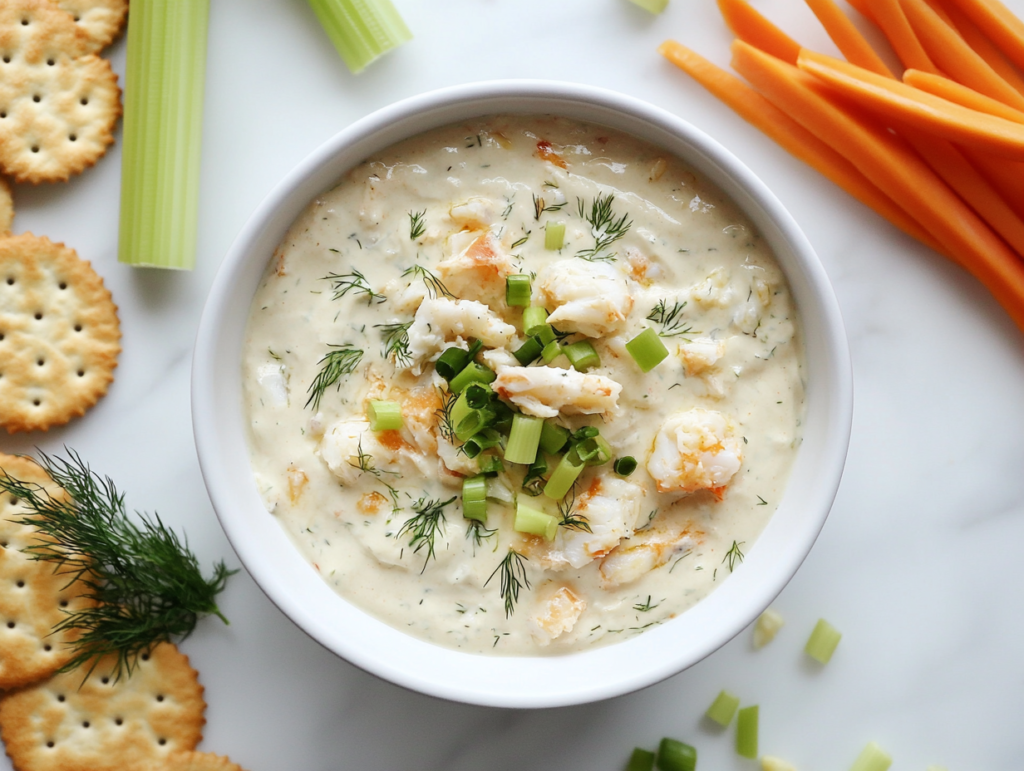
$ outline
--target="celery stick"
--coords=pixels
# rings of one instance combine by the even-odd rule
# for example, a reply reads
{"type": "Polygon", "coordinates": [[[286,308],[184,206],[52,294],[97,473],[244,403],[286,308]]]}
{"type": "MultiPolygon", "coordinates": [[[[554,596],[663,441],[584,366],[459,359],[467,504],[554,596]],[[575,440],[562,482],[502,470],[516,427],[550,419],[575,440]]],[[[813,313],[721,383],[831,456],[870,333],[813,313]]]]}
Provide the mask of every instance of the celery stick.
{"type": "Polygon", "coordinates": [[[851,767],[850,771],[887,771],[892,762],[891,757],[876,743],[872,741],[864,748],[854,763],[851,767]]]}
{"type": "Polygon", "coordinates": [[[759,709],[758,704],[738,710],[737,717],[736,752],[741,756],[750,759],[756,759],[758,755],[758,737],[759,709]]]}
{"type": "Polygon", "coordinates": [[[796,767],[786,761],[773,756],[763,755],[761,758],[761,765],[762,771],[797,771],[796,767]]]}
{"type": "Polygon", "coordinates": [[[386,52],[411,39],[412,35],[390,0],[308,0],[311,6],[331,41],[351,72],[358,73],[374,60],[386,52]]]}
{"type": "Polygon", "coordinates": [[[732,719],[739,705],[739,698],[731,694],[724,690],[722,690],[705,713],[708,718],[713,721],[724,727],[728,726],[732,719]]]}
{"type": "Polygon", "coordinates": [[[192,269],[195,261],[203,97],[204,93],[209,0],[133,0],[128,30],[123,137],[119,261],[137,266],[192,269]]]}
{"type": "Polygon", "coordinates": [[[669,0],[629,0],[634,4],[648,11],[653,14],[660,14],[667,6],[669,0]]]}
{"type": "Polygon", "coordinates": [[[805,646],[805,653],[824,665],[829,662],[841,638],[841,633],[823,619],[819,619],[812,633],[805,646]]]}

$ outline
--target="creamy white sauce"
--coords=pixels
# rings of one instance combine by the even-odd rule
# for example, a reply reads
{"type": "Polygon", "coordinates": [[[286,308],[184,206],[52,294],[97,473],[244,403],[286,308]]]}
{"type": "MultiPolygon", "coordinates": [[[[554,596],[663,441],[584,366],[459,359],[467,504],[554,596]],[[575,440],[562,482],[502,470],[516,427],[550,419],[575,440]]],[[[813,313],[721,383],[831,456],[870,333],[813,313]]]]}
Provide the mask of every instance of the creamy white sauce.
{"type": "Polygon", "coordinates": [[[266,505],[318,573],[341,595],[401,630],[442,645],[473,652],[522,655],[560,653],[628,638],[689,608],[740,567],[782,496],[799,437],[804,398],[799,327],[786,281],[761,237],[733,204],[679,161],[652,146],[607,128],[556,118],[498,116],[437,129],[394,146],[351,171],[338,187],[312,202],[276,251],[251,307],[243,361],[253,474],[266,505]],[[510,466],[490,483],[487,528],[477,531],[461,514],[461,480],[479,466],[445,438],[437,416],[447,387],[432,364],[451,345],[466,348],[471,337],[487,344],[476,360],[499,372],[494,388],[516,408],[572,429],[595,424],[618,457],[635,456],[640,466],[627,479],[614,474],[611,463],[584,470],[573,501],[527,496],[521,488],[526,466],[510,466]],[[522,370],[510,353],[523,343],[522,309],[504,304],[507,273],[534,274],[532,303],[548,307],[554,327],[592,341],[602,365],[580,374],[563,357],[522,370]],[[592,532],[560,526],[553,542],[514,531],[515,500],[560,518],[569,508],[592,532]],[[323,391],[317,409],[306,402],[326,356],[341,345],[364,352],[354,370],[323,391]],[[640,372],[624,344],[648,327],[662,334],[670,355],[649,373],[640,372]],[[624,235],[593,256],[601,236],[586,219],[599,196],[630,224],[624,235]],[[400,432],[369,431],[365,410],[371,398],[399,401],[405,420],[400,432]],[[518,599],[508,617],[498,569],[512,549],[523,557],[518,599]],[[447,502],[432,547],[415,537],[415,512],[447,502]],[[386,357],[387,325],[409,324],[407,349],[386,357]],[[558,252],[544,249],[547,223],[565,223],[565,243],[558,252]]]}

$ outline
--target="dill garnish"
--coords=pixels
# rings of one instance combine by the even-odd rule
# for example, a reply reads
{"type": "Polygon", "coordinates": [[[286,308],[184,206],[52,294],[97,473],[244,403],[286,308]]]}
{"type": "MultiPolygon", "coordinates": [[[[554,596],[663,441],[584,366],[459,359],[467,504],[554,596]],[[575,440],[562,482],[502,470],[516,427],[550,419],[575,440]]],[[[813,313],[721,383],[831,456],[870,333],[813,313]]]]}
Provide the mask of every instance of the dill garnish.
{"type": "Polygon", "coordinates": [[[428,269],[419,265],[414,265],[402,273],[402,277],[411,276],[417,276],[422,279],[427,289],[431,299],[435,299],[439,296],[455,297],[437,276],[428,269]]]}
{"type": "Polygon", "coordinates": [[[599,193],[592,203],[589,213],[582,198],[577,198],[579,216],[590,224],[595,243],[595,247],[577,252],[576,256],[591,261],[613,261],[617,258],[613,252],[607,252],[608,247],[626,235],[632,224],[626,213],[617,219],[612,207],[614,194],[603,195],[599,193]]]}
{"type": "Polygon", "coordinates": [[[390,358],[397,366],[407,366],[411,361],[411,355],[409,349],[409,338],[408,331],[414,321],[411,320],[407,322],[378,325],[373,327],[380,329],[383,337],[383,346],[382,355],[386,358],[390,358]]]}
{"type": "Polygon", "coordinates": [[[363,351],[347,344],[341,345],[331,345],[335,350],[330,351],[321,359],[317,363],[321,368],[308,390],[309,397],[304,407],[308,407],[312,404],[314,411],[318,410],[320,401],[327,388],[337,383],[340,390],[339,380],[342,376],[351,374],[359,364],[363,355],[363,351]]]}
{"type": "Polygon", "coordinates": [[[441,405],[435,412],[438,422],[438,431],[442,438],[450,442],[454,442],[455,438],[451,414],[453,406],[460,395],[446,389],[444,390],[439,389],[440,395],[441,405]]]}
{"type": "Polygon", "coordinates": [[[428,499],[424,496],[417,500],[412,507],[414,515],[405,521],[395,537],[399,538],[407,534],[412,535],[408,545],[413,548],[414,554],[419,553],[425,546],[427,553],[421,573],[425,570],[429,560],[435,556],[435,540],[438,533],[444,530],[446,520],[443,509],[456,500],[455,496],[445,501],[428,499]]]}
{"type": "Polygon", "coordinates": [[[660,606],[659,604],[651,605],[651,595],[648,595],[645,603],[639,603],[633,606],[633,609],[639,612],[647,612],[660,606]]]}
{"type": "Polygon", "coordinates": [[[333,300],[339,299],[350,292],[367,295],[367,304],[382,303],[387,300],[386,296],[375,292],[369,285],[363,274],[354,268],[350,273],[344,274],[329,273],[320,280],[327,280],[332,282],[333,300]]]}
{"type": "Polygon", "coordinates": [[[235,570],[228,570],[223,560],[215,565],[212,579],[203,578],[197,559],[184,539],[165,526],[157,514],[138,513],[129,520],[123,498],[110,479],[94,474],[75,451],[68,449],[68,459],[40,454],[39,465],[67,495],[55,497],[38,484],[23,482],[0,470],[0,489],[18,498],[31,512],[16,523],[37,529],[43,537],[23,550],[31,559],[54,562],[56,574],[67,576],[69,584],[79,579],[93,605],[66,612],[66,616],[52,631],[74,630],[80,634],[70,645],[74,656],[58,670],[65,673],[91,661],[86,680],[102,654],[114,654],[117,658],[114,677],[131,674],[139,658],[159,642],[188,637],[200,617],[212,613],[227,622],[214,600],[235,570]]]}
{"type": "Polygon", "coordinates": [[[410,239],[414,241],[424,235],[425,231],[425,219],[426,209],[419,212],[408,212],[410,223],[410,239]]]}
{"type": "Polygon", "coordinates": [[[686,335],[693,331],[692,326],[683,319],[680,314],[687,304],[687,301],[680,302],[676,301],[669,309],[666,299],[661,299],[654,307],[646,318],[660,325],[662,329],[658,334],[662,337],[672,337],[686,335]]]}
{"type": "Polygon", "coordinates": [[[526,243],[531,235],[532,231],[525,231],[525,235],[521,238],[516,241],[511,245],[510,249],[513,250],[526,243]]]}
{"type": "MultiPolygon", "coordinates": [[[[498,531],[497,529],[489,529],[479,520],[469,520],[469,526],[466,533],[467,539],[472,539],[474,543],[474,547],[478,546],[482,546],[485,540],[496,535],[498,531]]],[[[497,543],[495,543],[495,550],[497,547],[497,543]]]]}
{"type": "Polygon", "coordinates": [[[557,503],[557,507],[561,518],[559,526],[590,533],[592,532],[589,522],[586,516],[577,513],[575,509],[576,499],[576,482],[570,487],[570,491],[562,500],[557,503]]]}
{"type": "Polygon", "coordinates": [[[500,574],[500,595],[503,600],[507,618],[512,617],[519,594],[521,588],[531,589],[527,575],[524,562],[529,560],[510,546],[506,556],[490,576],[484,585],[486,587],[494,576],[500,574]]]}
{"type": "Polygon", "coordinates": [[[731,574],[732,573],[737,563],[742,563],[744,556],[743,552],[740,550],[740,546],[746,542],[738,542],[734,540],[732,545],[721,562],[727,563],[731,574]]]}
{"type": "Polygon", "coordinates": [[[549,212],[558,211],[565,206],[567,202],[564,201],[559,204],[548,205],[543,198],[533,194],[533,200],[535,215],[535,220],[539,220],[542,213],[549,212]]]}

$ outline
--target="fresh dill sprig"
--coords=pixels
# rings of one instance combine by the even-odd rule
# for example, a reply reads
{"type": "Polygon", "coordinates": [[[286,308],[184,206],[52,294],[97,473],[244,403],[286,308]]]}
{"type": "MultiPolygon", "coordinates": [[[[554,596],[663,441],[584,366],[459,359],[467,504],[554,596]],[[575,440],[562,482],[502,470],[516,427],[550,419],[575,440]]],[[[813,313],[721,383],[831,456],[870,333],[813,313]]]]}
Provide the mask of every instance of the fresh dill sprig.
{"type": "Polygon", "coordinates": [[[660,606],[657,604],[651,605],[651,595],[648,595],[645,603],[639,603],[634,605],[633,609],[639,612],[647,612],[660,606]]]}
{"type": "Polygon", "coordinates": [[[564,201],[559,204],[547,204],[543,198],[533,194],[533,200],[535,215],[535,220],[539,221],[541,214],[548,212],[558,211],[566,205],[567,201],[564,201]]]}
{"type": "Polygon", "coordinates": [[[669,308],[666,299],[661,299],[654,307],[646,318],[660,325],[663,329],[658,333],[662,337],[672,337],[686,335],[693,331],[692,327],[680,316],[688,301],[676,302],[669,308]]]}
{"type": "Polygon", "coordinates": [[[90,604],[72,611],[65,611],[66,617],[53,628],[53,632],[71,631],[77,633],[71,644],[72,658],[58,670],[65,673],[91,661],[86,680],[100,655],[116,655],[115,679],[134,670],[138,658],[160,642],[188,637],[200,617],[212,613],[228,623],[214,601],[232,573],[222,560],[214,566],[213,578],[205,579],[186,540],[164,525],[158,514],[138,513],[129,519],[122,494],[110,479],[96,475],[74,450],[66,449],[67,459],[40,453],[39,465],[67,495],[53,495],[37,483],[21,481],[0,470],[0,489],[17,498],[31,512],[16,523],[36,529],[41,537],[23,550],[32,559],[56,563],[54,570],[71,582],[79,581],[90,604]]]}
{"type": "Polygon", "coordinates": [[[437,276],[428,269],[419,265],[414,265],[402,273],[402,277],[411,276],[419,276],[423,281],[431,299],[435,299],[440,296],[455,297],[437,276]]]}
{"type": "Polygon", "coordinates": [[[408,212],[410,223],[410,239],[414,241],[424,235],[426,229],[425,220],[426,208],[418,212],[408,212]]]}
{"type": "Polygon", "coordinates": [[[595,240],[595,247],[577,252],[576,256],[591,261],[613,261],[617,258],[615,254],[607,251],[612,244],[625,236],[632,224],[626,213],[617,219],[612,207],[614,194],[603,195],[599,193],[594,200],[588,213],[582,198],[577,198],[579,216],[587,221],[591,228],[591,233],[595,240]]]}
{"type": "Polygon", "coordinates": [[[411,361],[411,355],[409,349],[409,338],[408,331],[414,321],[411,320],[407,322],[378,325],[373,327],[380,329],[383,337],[383,346],[382,355],[386,358],[390,358],[397,366],[407,366],[411,361]]]}
{"type": "Polygon", "coordinates": [[[387,300],[385,295],[375,292],[369,285],[363,274],[358,269],[353,269],[350,273],[344,274],[329,273],[320,280],[327,280],[332,282],[333,300],[337,300],[351,292],[367,295],[367,304],[382,303],[387,300]]]}
{"type": "Polygon", "coordinates": [[[524,244],[528,241],[532,231],[526,230],[524,236],[516,241],[512,243],[510,249],[513,250],[524,244]]]}
{"type": "Polygon", "coordinates": [[[446,520],[444,513],[444,508],[456,500],[455,496],[445,501],[429,499],[424,496],[417,500],[412,507],[414,515],[405,522],[395,536],[399,538],[407,534],[411,536],[409,544],[415,554],[426,548],[427,552],[421,573],[425,570],[429,560],[435,556],[435,541],[437,534],[444,531],[446,520]]]}
{"type": "Polygon", "coordinates": [[[309,397],[304,407],[309,407],[311,403],[314,411],[318,410],[320,401],[327,388],[337,383],[340,390],[340,378],[355,371],[363,356],[363,351],[347,343],[342,345],[331,345],[335,350],[330,351],[321,359],[317,363],[321,368],[308,390],[309,397]]]}
{"type": "Polygon", "coordinates": [[[383,473],[397,475],[397,472],[377,468],[372,455],[364,451],[362,445],[362,437],[360,436],[357,445],[357,449],[356,462],[348,461],[349,465],[360,470],[361,472],[371,474],[379,479],[383,473]]]}
{"type": "Polygon", "coordinates": [[[502,220],[507,220],[513,209],[514,201],[514,193],[513,196],[505,198],[507,204],[501,215],[502,220]]]}
{"type": "Polygon", "coordinates": [[[558,511],[561,516],[559,526],[575,530],[591,533],[592,531],[587,517],[578,513],[575,508],[576,504],[576,490],[577,486],[574,482],[569,492],[557,505],[558,511]]]}
{"type": "Polygon", "coordinates": [[[737,563],[743,563],[744,555],[739,546],[746,542],[738,542],[734,540],[732,545],[721,562],[727,563],[731,574],[732,573],[737,563]]]}
{"type": "Polygon", "coordinates": [[[510,546],[506,556],[486,581],[484,587],[488,585],[495,575],[500,575],[500,596],[504,601],[504,605],[507,619],[512,616],[522,588],[531,589],[527,575],[524,562],[529,560],[510,546]]]}
{"type": "MultiPolygon", "coordinates": [[[[490,529],[486,527],[484,523],[479,520],[469,520],[469,524],[466,534],[467,539],[472,539],[474,543],[474,547],[478,546],[482,546],[485,540],[496,535],[498,531],[497,529],[490,529]]],[[[497,542],[494,547],[497,548],[497,542]]]]}
{"type": "Polygon", "coordinates": [[[438,422],[438,431],[442,438],[450,442],[454,442],[455,438],[455,432],[452,420],[452,410],[459,395],[446,389],[444,390],[439,390],[441,405],[435,412],[438,422]]]}

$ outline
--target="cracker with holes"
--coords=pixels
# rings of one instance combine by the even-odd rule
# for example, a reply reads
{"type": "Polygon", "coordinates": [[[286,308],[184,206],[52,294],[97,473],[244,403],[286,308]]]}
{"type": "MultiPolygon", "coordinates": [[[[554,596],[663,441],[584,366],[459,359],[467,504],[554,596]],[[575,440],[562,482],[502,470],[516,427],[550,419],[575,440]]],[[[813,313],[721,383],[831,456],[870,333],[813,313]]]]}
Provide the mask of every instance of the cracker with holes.
{"type": "Polygon", "coordinates": [[[97,53],[115,40],[120,33],[128,13],[128,0],[50,0],[71,15],[78,28],[86,35],[88,52],[97,53]]]}
{"type": "Polygon", "coordinates": [[[4,0],[0,5],[0,167],[17,181],[34,183],[65,180],[95,163],[113,141],[113,130],[121,112],[120,91],[115,74],[106,60],[88,52],[90,45],[88,36],[75,22],[73,16],[49,0],[4,0]]]}
{"type": "Polygon", "coordinates": [[[10,432],[45,430],[81,415],[107,392],[120,350],[120,332],[117,310],[101,278],[72,249],[28,233],[0,239],[0,424],[10,432]]]}
{"type": "Polygon", "coordinates": [[[14,215],[12,191],[6,180],[0,177],[0,236],[7,234],[11,231],[14,215]]]}
{"type": "MultiPolygon", "coordinates": [[[[7,689],[26,685],[48,677],[71,658],[70,644],[75,639],[76,633],[66,632],[52,633],[53,628],[65,618],[66,614],[85,607],[90,601],[84,599],[77,583],[69,585],[68,576],[56,574],[52,563],[33,560],[21,550],[37,542],[41,535],[33,528],[18,524],[16,520],[28,515],[29,511],[9,495],[0,493],[0,622],[0,688],[7,689]]],[[[52,494],[58,494],[48,476],[37,464],[26,458],[10,456],[0,453],[0,468],[12,477],[49,488],[52,494]]]]}
{"type": "Polygon", "coordinates": [[[0,732],[16,771],[124,771],[128,769],[161,768],[171,753],[192,751],[201,739],[205,706],[203,690],[189,661],[173,644],[163,643],[141,658],[130,676],[113,677],[117,657],[103,657],[84,684],[82,670],[61,674],[33,686],[5,694],[0,700],[0,732]]]}
{"type": "MultiPolygon", "coordinates": [[[[240,766],[226,757],[211,753],[191,751],[193,752],[176,752],[169,754],[165,762],[159,766],[159,771],[245,771],[240,766]]],[[[152,771],[158,771],[155,767],[152,771]]]]}

